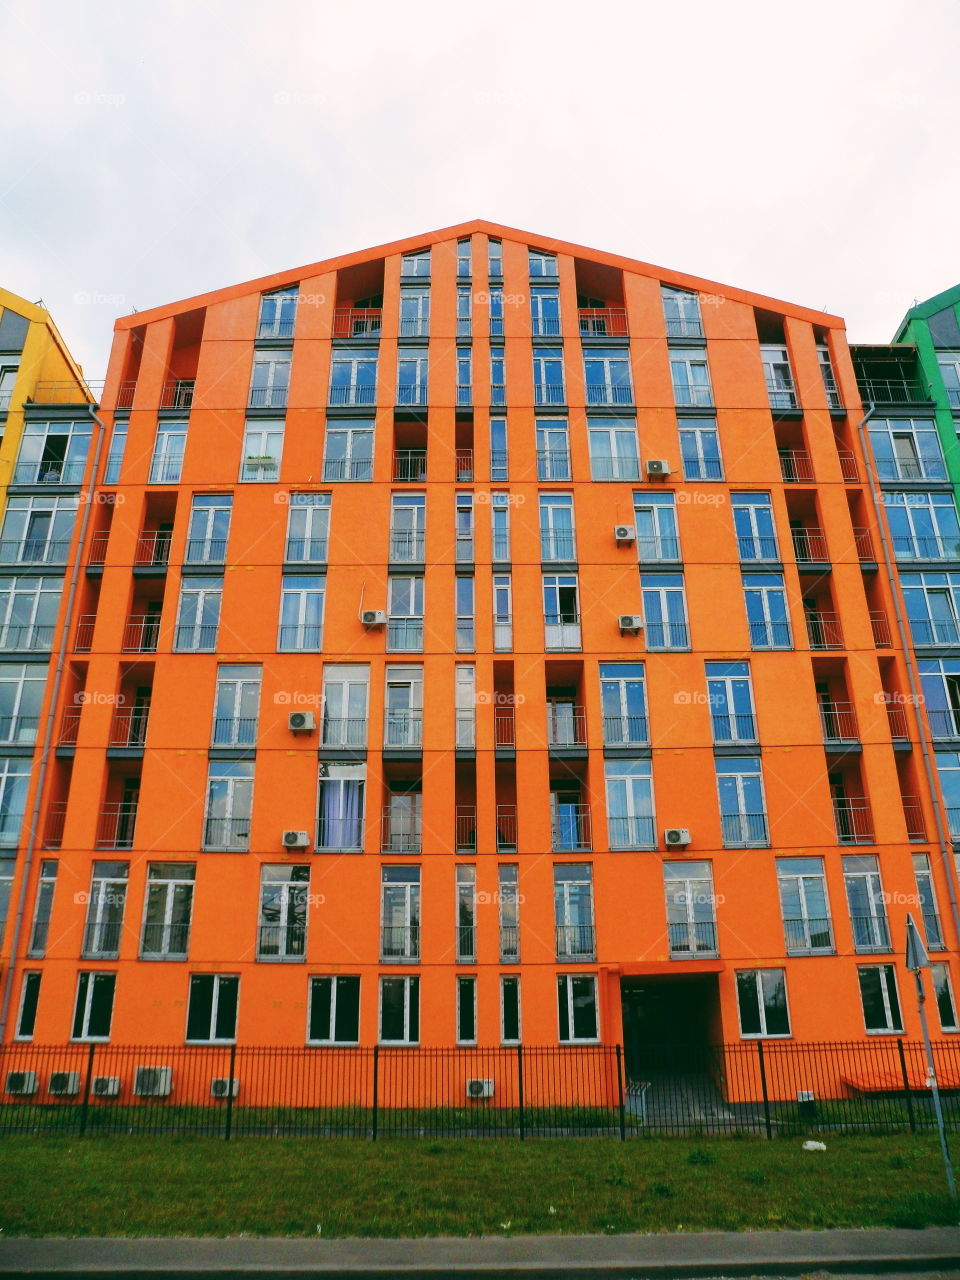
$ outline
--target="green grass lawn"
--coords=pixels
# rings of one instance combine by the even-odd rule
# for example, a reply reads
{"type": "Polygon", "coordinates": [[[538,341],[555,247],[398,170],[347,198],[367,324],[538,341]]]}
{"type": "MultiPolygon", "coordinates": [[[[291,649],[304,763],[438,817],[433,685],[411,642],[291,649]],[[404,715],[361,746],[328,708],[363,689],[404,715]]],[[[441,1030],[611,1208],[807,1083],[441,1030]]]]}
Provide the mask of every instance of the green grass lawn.
{"type": "Polygon", "coordinates": [[[942,1164],[933,1138],[898,1136],[827,1139],[827,1152],[804,1152],[800,1138],[770,1142],[752,1138],[702,1142],[684,1139],[636,1139],[625,1144],[601,1139],[390,1141],[248,1139],[232,1143],[202,1138],[0,1139],[0,1224],[5,1235],[210,1236],[400,1236],[896,1226],[956,1224],[959,1216],[944,1194],[942,1164]]]}

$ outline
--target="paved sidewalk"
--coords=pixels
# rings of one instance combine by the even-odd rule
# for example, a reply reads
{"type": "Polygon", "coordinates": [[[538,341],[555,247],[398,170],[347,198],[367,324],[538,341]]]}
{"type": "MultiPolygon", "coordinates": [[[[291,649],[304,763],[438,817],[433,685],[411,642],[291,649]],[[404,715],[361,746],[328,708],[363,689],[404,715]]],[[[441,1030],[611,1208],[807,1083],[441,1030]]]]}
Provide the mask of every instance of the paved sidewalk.
{"type": "Polygon", "coordinates": [[[932,1228],[924,1230],[845,1230],[601,1236],[551,1236],[403,1239],[92,1239],[0,1240],[0,1277],[94,1277],[137,1274],[152,1277],[197,1275],[213,1280],[244,1276],[333,1275],[359,1280],[399,1276],[451,1277],[459,1280],[495,1276],[528,1280],[532,1277],[665,1279],[683,1277],[827,1274],[888,1274],[895,1272],[933,1277],[937,1272],[960,1270],[960,1228],[932,1228]]]}

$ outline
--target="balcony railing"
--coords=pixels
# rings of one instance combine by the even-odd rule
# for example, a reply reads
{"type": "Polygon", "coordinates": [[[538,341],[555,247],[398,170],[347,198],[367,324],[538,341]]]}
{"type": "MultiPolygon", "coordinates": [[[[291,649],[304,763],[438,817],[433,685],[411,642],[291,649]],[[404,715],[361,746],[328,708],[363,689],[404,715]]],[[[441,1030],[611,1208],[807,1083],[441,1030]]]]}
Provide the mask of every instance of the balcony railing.
{"type": "Polygon", "coordinates": [[[724,846],[729,848],[744,847],[760,847],[770,845],[767,815],[763,813],[735,813],[721,815],[721,820],[724,846]]]}
{"type": "Polygon", "coordinates": [[[784,925],[786,945],[789,954],[807,953],[817,951],[831,951],[834,945],[830,918],[810,918],[784,918],[784,925]]]}
{"type": "Polygon", "coordinates": [[[474,478],[474,452],[472,448],[457,448],[455,453],[456,471],[457,483],[471,483],[474,478]]]}
{"type": "Polygon", "coordinates": [[[53,641],[54,626],[45,624],[8,624],[0,628],[0,651],[45,651],[50,649],[53,641]]]}
{"type": "Polygon", "coordinates": [[[125,801],[105,803],[100,811],[96,840],[96,847],[100,849],[129,849],[133,847],[137,810],[136,803],[125,801]]]}
{"type": "Polygon", "coordinates": [[[167,531],[144,532],[139,536],[135,553],[135,566],[140,567],[166,568],[169,562],[171,543],[171,534],[167,531]]]}
{"type": "Polygon", "coordinates": [[[325,563],[327,559],[328,539],[324,537],[316,538],[290,538],[286,539],[285,558],[287,562],[296,563],[325,563]]]}
{"type": "Polygon", "coordinates": [[[856,457],[854,453],[839,446],[837,450],[840,463],[842,477],[844,481],[857,482],[860,480],[859,471],[856,457]]]}
{"type": "Polygon", "coordinates": [[[752,743],[757,741],[756,721],[752,713],[718,712],[712,713],[712,724],[713,740],[715,744],[752,743]]]}
{"type": "Polygon", "coordinates": [[[456,848],[458,853],[468,853],[476,851],[476,807],[472,805],[457,805],[455,815],[455,832],[456,848]]]}
{"type": "Polygon", "coordinates": [[[541,531],[541,559],[545,562],[554,561],[569,562],[576,559],[575,537],[572,531],[541,531]]]}
{"type": "Polygon", "coordinates": [[[649,721],[647,715],[630,715],[626,716],[603,716],[603,740],[605,746],[640,746],[649,744],[649,721]]]}
{"type": "Polygon", "coordinates": [[[892,539],[895,558],[899,560],[935,560],[960,558],[960,547],[956,541],[949,542],[937,535],[928,535],[900,536],[894,535],[892,539]]]}
{"type": "Polygon", "coordinates": [[[78,708],[69,707],[63,712],[56,744],[63,746],[75,745],[77,741],[81,712],[78,708]]]}
{"type": "Polygon", "coordinates": [[[119,955],[120,941],[122,933],[122,921],[88,922],[85,927],[81,954],[86,958],[115,958],[119,955]]]}
{"type": "Polygon", "coordinates": [[[214,717],[212,740],[212,746],[235,747],[251,746],[255,744],[258,724],[257,717],[240,717],[236,716],[222,717],[214,717]]]}
{"type": "Polygon", "coordinates": [[[6,565],[37,564],[61,565],[66,563],[70,544],[70,539],[29,539],[7,540],[0,540],[0,564],[6,565]]]}
{"type": "Polygon", "coordinates": [[[39,716],[19,715],[15,716],[5,715],[0,715],[0,744],[32,745],[36,741],[39,724],[39,716]]]}
{"type": "Polygon", "coordinates": [[[585,924],[557,924],[555,928],[556,936],[556,958],[561,961],[592,961],[595,957],[595,929],[593,925],[585,924]]]}
{"type": "Polygon", "coordinates": [[[939,645],[952,646],[960,644],[960,630],[956,620],[952,618],[942,619],[923,619],[911,618],[910,627],[915,645],[939,645]]]}
{"type": "Polygon", "coordinates": [[[423,562],[425,554],[425,532],[405,530],[403,531],[392,531],[390,537],[390,560],[396,562],[423,562]]]}
{"type": "Polygon", "coordinates": [[[141,946],[141,958],[185,959],[188,951],[190,923],[175,923],[149,922],[144,924],[141,946]]]}
{"type": "Polygon", "coordinates": [[[80,404],[97,403],[104,387],[102,382],[88,383],[82,385],[69,381],[41,381],[36,383],[33,392],[28,398],[30,403],[47,405],[64,404],[80,404]]]}
{"type": "Polygon", "coordinates": [[[864,379],[858,378],[857,383],[862,399],[866,402],[885,404],[905,404],[927,402],[930,398],[927,389],[921,382],[903,379],[864,379]]]}
{"type": "Polygon", "coordinates": [[[854,527],[853,531],[858,558],[862,562],[876,562],[876,554],[871,533],[868,528],[854,527]]]}
{"type": "Polygon", "coordinates": [[[384,746],[388,748],[419,748],[422,743],[422,711],[392,711],[387,713],[384,723],[384,746]]]}
{"type": "Polygon", "coordinates": [[[148,615],[134,615],[128,618],[124,628],[121,647],[123,652],[139,652],[143,653],[156,652],[159,640],[160,620],[159,615],[152,614],[148,615]]]}
{"type": "Polygon", "coordinates": [[[675,561],[680,559],[679,540],[670,534],[650,537],[642,536],[638,537],[636,543],[638,560],[645,563],[663,561],[675,561]]]}
{"type": "Polygon", "coordinates": [[[630,405],[634,404],[634,394],[631,384],[594,382],[590,381],[586,385],[586,405],[600,407],[630,405]]]}
{"type": "Polygon", "coordinates": [[[654,820],[652,816],[621,816],[607,815],[610,849],[656,848],[657,843],[654,820]]]}
{"type": "Polygon", "coordinates": [[[258,928],[257,960],[303,960],[305,956],[306,928],[305,924],[282,925],[276,924],[261,924],[258,928]]]}
{"type": "MultiPolygon", "coordinates": [[[[895,740],[909,740],[910,734],[908,721],[904,705],[889,701],[885,703],[890,737],[895,740]]],[[[956,735],[960,737],[960,732],[956,735]]]]}
{"type": "Polygon", "coordinates": [[[535,314],[531,318],[531,335],[535,337],[555,337],[560,336],[562,332],[560,316],[539,315],[535,314]]]}
{"type": "Polygon", "coordinates": [[[853,704],[846,702],[821,701],[818,708],[824,742],[828,744],[859,741],[859,729],[853,704]]]}
{"type": "Polygon", "coordinates": [[[428,396],[428,389],[425,382],[414,382],[402,381],[397,384],[396,401],[397,406],[423,406],[427,404],[428,396]]]}
{"type": "Polygon", "coordinates": [[[395,449],[393,455],[393,480],[400,482],[422,482],[426,480],[427,468],[427,449],[407,449],[395,449]]]}
{"type": "Polygon", "coordinates": [[[165,382],[162,389],[160,407],[164,409],[189,409],[193,404],[195,389],[195,379],[178,379],[165,382]]]}
{"type": "Polygon", "coordinates": [[[665,318],[666,336],[673,338],[681,338],[698,339],[704,337],[702,322],[699,316],[695,317],[675,316],[665,318]]]}
{"type": "Polygon", "coordinates": [[[634,481],[640,478],[639,459],[635,456],[613,457],[593,456],[590,461],[592,479],[598,481],[634,481]]]}
{"type": "Polygon", "coordinates": [[[738,538],[738,552],[741,562],[751,563],[762,561],[779,561],[779,550],[776,538],[772,536],[762,535],[753,535],[738,538]]]}
{"type": "Polygon", "coordinates": [[[476,964],[476,927],[472,925],[458,924],[456,929],[457,935],[457,962],[464,964],[476,964]]]}
{"type": "Polygon", "coordinates": [[[768,399],[771,409],[778,411],[795,409],[799,406],[795,390],[792,386],[780,385],[767,381],[767,388],[768,399]]]}
{"type": "Polygon", "coordinates": [[[792,538],[795,556],[798,564],[827,561],[829,556],[825,537],[821,529],[811,526],[792,530],[792,538]]]}
{"type": "Polygon", "coordinates": [[[570,455],[566,449],[537,449],[537,463],[538,479],[542,481],[568,481],[571,477],[570,455]]]}
{"type": "Polygon", "coordinates": [[[708,386],[689,384],[675,383],[673,387],[675,406],[686,408],[710,408],[714,407],[712,388],[708,386]]]}
{"type": "Polygon", "coordinates": [[[206,817],[204,824],[203,848],[208,850],[245,851],[249,848],[249,837],[251,820],[249,816],[243,817],[206,817]]]}
{"type": "Polygon", "coordinates": [[[547,737],[549,747],[565,747],[584,746],[586,742],[586,713],[583,707],[565,703],[547,703],[547,737]]]}
{"type": "Polygon", "coordinates": [[[43,832],[43,846],[48,849],[59,849],[62,843],[67,805],[67,801],[51,801],[48,807],[43,832]]]}
{"type": "Polygon", "coordinates": [[[106,553],[109,537],[109,531],[96,531],[91,535],[89,552],[87,558],[88,565],[101,568],[105,564],[106,553]]]}
{"type": "Polygon", "coordinates": [[[902,804],[908,837],[912,841],[927,841],[927,829],[920,797],[903,795],[902,804]]]}
{"type": "Polygon", "coordinates": [[[501,963],[515,963],[519,961],[519,928],[515,925],[501,925],[499,943],[500,957],[501,963]]]}
{"type": "Polygon", "coordinates": [[[475,556],[475,545],[472,533],[458,533],[456,536],[455,555],[458,563],[473,563],[475,556]]]}
{"type": "Polygon", "coordinates": [[[892,647],[892,637],[888,619],[886,613],[882,611],[870,611],[870,619],[874,642],[877,647],[892,647]]]}
{"type": "Polygon", "coordinates": [[[429,336],[429,316],[414,316],[412,317],[401,317],[399,321],[398,334],[401,338],[425,338],[429,336]]]}
{"type": "Polygon", "coordinates": [[[851,915],[851,925],[855,950],[859,952],[887,952],[891,950],[891,943],[888,923],[884,915],[851,915]]]}
{"type": "Polygon", "coordinates": [[[382,308],[361,308],[339,307],[334,310],[333,327],[333,339],[342,339],[379,337],[382,329],[382,308]]]}
{"type": "Polygon", "coordinates": [[[868,802],[863,798],[851,799],[833,797],[833,806],[838,844],[849,844],[873,843],[875,838],[871,811],[868,802]]]}
{"type": "Polygon", "coordinates": [[[369,481],[372,476],[372,458],[355,457],[353,458],[326,458],[323,467],[323,481],[369,481]]]}
{"type": "Polygon", "coordinates": [[[839,615],[835,613],[818,611],[805,613],[809,647],[813,649],[840,649],[844,648],[844,642],[839,615]]]}
{"type": "Polygon", "coordinates": [[[223,564],[226,558],[227,544],[226,538],[191,538],[187,540],[185,551],[185,562],[189,564],[223,564]]]}
{"type": "Polygon", "coordinates": [[[386,853],[409,854],[421,853],[422,844],[422,825],[419,811],[412,808],[387,805],[382,811],[381,840],[381,851],[386,853]]]}
{"type": "Polygon", "coordinates": [[[77,623],[74,641],[74,647],[77,652],[89,652],[91,648],[96,615],[79,615],[77,623]]]}
{"type": "Polygon", "coordinates": [[[663,622],[655,621],[646,623],[645,633],[647,649],[684,649],[689,648],[689,628],[685,622],[663,622]]]}
{"type": "Polygon", "coordinates": [[[362,748],[367,746],[368,721],[366,717],[337,717],[325,715],[322,728],[322,742],[324,746],[334,748],[362,748]]]}
{"type": "MultiPolygon", "coordinates": [[[[320,650],[322,645],[322,624],[289,624],[281,623],[278,634],[278,650],[285,652],[316,652],[320,650]]],[[[214,647],[212,643],[191,647],[209,648],[214,647]]],[[[202,628],[206,630],[212,630],[215,638],[216,628],[202,628]]]]}
{"type": "Polygon", "coordinates": [[[494,714],[494,732],[495,748],[515,748],[515,715],[513,709],[505,710],[497,710],[494,714]]]}
{"type": "Polygon", "coordinates": [[[386,645],[388,651],[395,652],[421,652],[423,647],[423,618],[388,618],[386,645]]]}
{"type": "Polygon", "coordinates": [[[17,485],[80,485],[83,481],[86,468],[86,460],[68,461],[61,459],[49,459],[40,461],[17,462],[11,483],[17,485]]]}
{"type": "Polygon", "coordinates": [[[289,388],[285,386],[276,386],[272,387],[251,387],[249,391],[248,406],[252,408],[281,408],[286,407],[288,398],[289,388]]]}
{"type": "Polygon", "coordinates": [[[472,708],[468,710],[458,710],[455,719],[455,740],[457,749],[470,750],[474,749],[476,745],[476,717],[475,712],[472,708]]]}
{"type": "Polygon", "coordinates": [[[211,652],[215,650],[217,641],[218,625],[214,623],[184,623],[177,626],[175,634],[175,651],[180,652],[211,652]]]}
{"type": "Polygon", "coordinates": [[[409,962],[418,959],[420,954],[420,925],[403,926],[381,926],[381,961],[409,962]]]}
{"type": "Polygon", "coordinates": [[[621,307],[609,307],[607,308],[580,308],[578,313],[580,334],[586,337],[628,337],[626,309],[621,307]]]}
{"type": "Polygon", "coordinates": [[[518,840],[517,815],[516,806],[511,804],[497,804],[496,812],[497,851],[501,853],[510,852],[516,852],[518,840]]]}
{"type": "Polygon", "coordinates": [[[108,746],[117,748],[142,749],[145,745],[150,709],[149,701],[133,707],[118,707],[114,712],[108,740],[108,746]]]}
{"type": "Polygon", "coordinates": [[[672,958],[685,958],[691,956],[716,955],[718,951],[716,923],[712,921],[688,921],[668,924],[669,949],[672,958]]]}
{"type": "Polygon", "coordinates": [[[782,477],[785,483],[805,483],[814,481],[814,472],[811,456],[804,450],[778,450],[782,477]]]}
{"type": "Polygon", "coordinates": [[[536,382],[534,387],[535,395],[535,404],[539,406],[556,406],[563,405],[566,399],[564,386],[550,383],[536,382]]]}
{"type": "Polygon", "coordinates": [[[376,384],[372,382],[362,382],[364,383],[334,384],[330,386],[328,402],[330,406],[336,407],[343,406],[373,406],[376,398],[376,384]]]}
{"type": "Polygon", "coordinates": [[[362,815],[354,817],[329,817],[321,815],[318,821],[316,847],[318,851],[326,852],[337,851],[362,851],[364,840],[364,827],[362,815]]]}
{"type": "Polygon", "coordinates": [[[585,804],[563,804],[551,815],[551,838],[553,851],[558,852],[588,851],[592,849],[591,815],[589,805],[585,804]]]}

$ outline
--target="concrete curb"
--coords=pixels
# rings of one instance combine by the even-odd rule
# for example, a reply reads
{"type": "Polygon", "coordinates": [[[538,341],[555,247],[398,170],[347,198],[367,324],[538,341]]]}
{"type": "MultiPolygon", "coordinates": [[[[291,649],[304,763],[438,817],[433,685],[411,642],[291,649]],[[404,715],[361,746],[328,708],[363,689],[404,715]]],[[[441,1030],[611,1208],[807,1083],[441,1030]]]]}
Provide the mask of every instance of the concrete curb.
{"type": "Polygon", "coordinates": [[[923,1230],[845,1230],[602,1236],[552,1236],[397,1239],[250,1239],[246,1238],[94,1239],[0,1239],[0,1278],[107,1277],[135,1273],[151,1277],[198,1275],[214,1280],[254,1275],[334,1275],[354,1280],[382,1280],[386,1276],[426,1276],[435,1279],[477,1280],[494,1275],[512,1280],[560,1276],[573,1280],[598,1277],[646,1280],[687,1277],[744,1276],[767,1272],[782,1276],[818,1272],[832,1274],[930,1273],[939,1269],[960,1267],[960,1228],[931,1228],[923,1230]]]}

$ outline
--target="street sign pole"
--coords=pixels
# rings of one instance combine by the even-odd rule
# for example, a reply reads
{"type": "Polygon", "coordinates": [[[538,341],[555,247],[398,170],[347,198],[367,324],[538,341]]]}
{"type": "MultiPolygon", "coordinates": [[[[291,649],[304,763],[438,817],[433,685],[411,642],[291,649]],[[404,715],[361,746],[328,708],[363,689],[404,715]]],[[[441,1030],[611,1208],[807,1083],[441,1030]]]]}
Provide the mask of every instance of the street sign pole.
{"type": "Polygon", "coordinates": [[[930,967],[929,957],[912,916],[907,914],[907,934],[906,967],[913,973],[916,985],[919,1017],[924,1044],[927,1067],[927,1085],[930,1089],[949,1193],[955,1203],[958,1199],[958,1193],[947,1140],[933,1054],[926,1017],[925,1004],[926,998],[922,975],[923,969],[930,967]]]}

